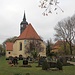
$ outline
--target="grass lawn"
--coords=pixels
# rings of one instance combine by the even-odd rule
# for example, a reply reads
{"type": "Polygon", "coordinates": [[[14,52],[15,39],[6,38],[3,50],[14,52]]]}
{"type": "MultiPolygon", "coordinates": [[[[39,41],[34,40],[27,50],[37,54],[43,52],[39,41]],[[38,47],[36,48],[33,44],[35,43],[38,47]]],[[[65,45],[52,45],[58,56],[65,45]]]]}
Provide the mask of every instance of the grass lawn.
{"type": "Polygon", "coordinates": [[[48,70],[50,71],[45,71],[40,68],[42,67],[36,67],[37,65],[37,63],[30,64],[32,67],[27,68],[29,67],[20,67],[18,66],[23,64],[22,63],[22,61],[19,61],[19,64],[17,67],[12,67],[10,66],[5,58],[6,57],[0,57],[0,75],[13,75],[17,73],[21,73],[22,75],[26,75],[26,73],[30,73],[30,75],[75,75],[75,66],[65,66],[63,67],[63,71],[52,71],[48,70]]]}

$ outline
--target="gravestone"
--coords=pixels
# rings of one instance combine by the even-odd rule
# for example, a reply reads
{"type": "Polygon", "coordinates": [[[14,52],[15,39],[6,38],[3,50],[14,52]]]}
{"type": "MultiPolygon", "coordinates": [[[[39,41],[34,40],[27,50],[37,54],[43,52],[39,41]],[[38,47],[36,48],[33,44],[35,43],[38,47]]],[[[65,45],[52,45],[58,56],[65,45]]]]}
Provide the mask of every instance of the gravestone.
{"type": "Polygon", "coordinates": [[[44,57],[40,57],[38,61],[38,64],[39,66],[42,65],[43,61],[44,63],[45,58],[44,57]]]}
{"type": "Polygon", "coordinates": [[[28,60],[25,58],[23,61],[23,65],[28,65],[28,60]]]}
{"type": "Polygon", "coordinates": [[[18,61],[16,55],[15,58],[14,56],[12,62],[14,65],[18,64],[18,61]]]}

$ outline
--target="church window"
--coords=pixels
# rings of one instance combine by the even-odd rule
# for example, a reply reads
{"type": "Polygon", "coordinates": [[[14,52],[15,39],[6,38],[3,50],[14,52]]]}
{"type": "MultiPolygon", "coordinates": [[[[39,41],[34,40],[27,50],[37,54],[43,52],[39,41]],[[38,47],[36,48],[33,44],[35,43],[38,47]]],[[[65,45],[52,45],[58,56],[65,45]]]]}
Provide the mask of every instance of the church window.
{"type": "Polygon", "coordinates": [[[20,41],[20,50],[22,50],[22,43],[20,41]]]}
{"type": "Polygon", "coordinates": [[[26,40],[24,40],[24,44],[26,44],[26,40]]]}

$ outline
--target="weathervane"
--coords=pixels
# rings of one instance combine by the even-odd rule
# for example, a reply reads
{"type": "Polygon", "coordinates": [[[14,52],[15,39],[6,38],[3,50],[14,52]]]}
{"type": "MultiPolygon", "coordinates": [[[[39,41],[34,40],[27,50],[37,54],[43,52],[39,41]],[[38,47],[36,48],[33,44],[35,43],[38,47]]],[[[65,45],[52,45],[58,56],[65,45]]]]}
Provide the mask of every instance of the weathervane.
{"type": "Polygon", "coordinates": [[[62,11],[60,12],[65,12],[57,5],[59,4],[58,0],[40,0],[40,5],[38,6],[45,9],[46,10],[42,13],[44,16],[48,16],[49,13],[53,14],[52,13],[54,10],[56,13],[57,14],[58,14],[57,11],[56,11],[58,8],[62,11]],[[52,8],[53,8],[53,9],[52,10],[52,8]]]}

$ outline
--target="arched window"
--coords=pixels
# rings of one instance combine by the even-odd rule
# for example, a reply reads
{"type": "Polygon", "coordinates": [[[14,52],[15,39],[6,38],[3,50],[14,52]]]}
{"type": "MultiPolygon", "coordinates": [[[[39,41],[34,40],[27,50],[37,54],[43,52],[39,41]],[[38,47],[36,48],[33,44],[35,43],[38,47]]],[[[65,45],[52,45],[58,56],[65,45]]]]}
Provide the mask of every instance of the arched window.
{"type": "Polygon", "coordinates": [[[22,43],[20,41],[20,50],[22,50],[22,43]]]}

